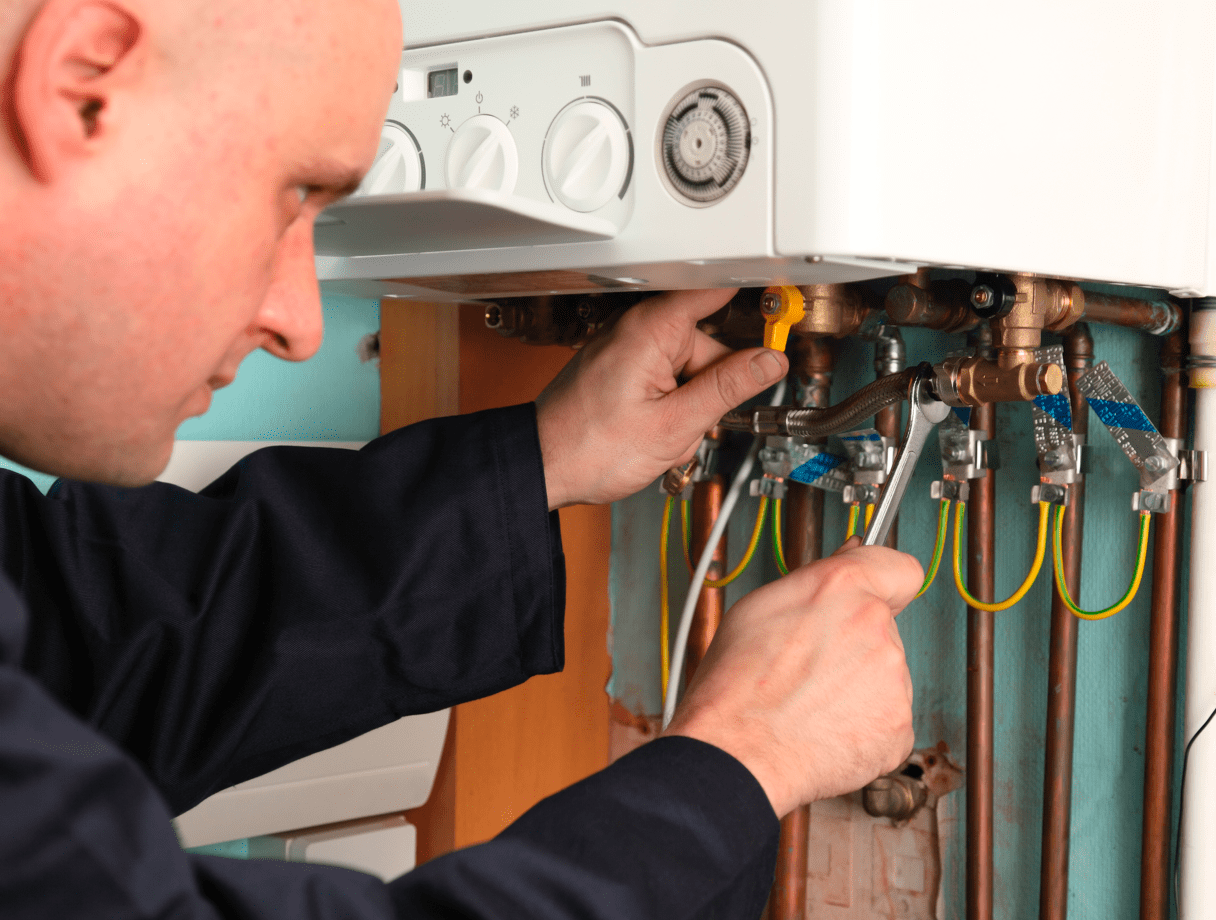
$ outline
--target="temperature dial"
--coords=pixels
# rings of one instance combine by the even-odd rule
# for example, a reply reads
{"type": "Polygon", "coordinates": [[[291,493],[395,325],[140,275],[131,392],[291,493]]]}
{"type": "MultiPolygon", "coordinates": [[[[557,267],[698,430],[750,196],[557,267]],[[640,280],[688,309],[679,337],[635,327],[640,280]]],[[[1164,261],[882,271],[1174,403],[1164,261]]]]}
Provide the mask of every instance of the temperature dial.
{"type": "Polygon", "coordinates": [[[609,105],[600,101],[584,99],[570,104],[556,115],[545,140],[543,155],[543,169],[546,185],[552,196],[574,211],[589,212],[597,210],[624,192],[629,179],[632,151],[629,133],[619,114],[609,105]]]}
{"type": "Polygon", "coordinates": [[[390,121],[383,128],[378,154],[371,168],[352,197],[406,193],[421,190],[425,184],[425,167],[419,145],[411,132],[401,123],[390,121]]]}
{"type": "Polygon", "coordinates": [[[518,174],[518,154],[514,139],[506,125],[501,120],[489,115],[477,115],[467,120],[457,129],[449,145],[446,164],[446,180],[449,188],[474,188],[510,194],[514,189],[518,174]]]}
{"type": "Polygon", "coordinates": [[[668,187],[688,204],[703,207],[714,203],[729,193],[739,181],[747,165],[751,142],[748,116],[742,104],[727,90],[715,86],[705,86],[678,98],[670,108],[663,127],[659,151],[668,187]]]}

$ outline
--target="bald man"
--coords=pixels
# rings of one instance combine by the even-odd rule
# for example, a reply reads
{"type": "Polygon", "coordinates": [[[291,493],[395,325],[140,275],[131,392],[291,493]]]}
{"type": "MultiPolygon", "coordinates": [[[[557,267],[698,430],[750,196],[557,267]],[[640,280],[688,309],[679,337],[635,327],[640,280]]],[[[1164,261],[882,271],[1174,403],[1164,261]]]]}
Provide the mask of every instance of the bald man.
{"type": "Polygon", "coordinates": [[[919,587],[920,566],[902,553],[852,547],[750,595],[731,610],[666,736],[532,810],[494,841],[429,863],[390,885],[345,869],[188,856],[177,847],[169,818],[218,790],[411,713],[439,709],[562,667],[563,572],[557,507],[624,498],[688,456],[717,417],[785,375],[785,356],[759,348],[732,354],[695,329],[729,294],[706,292],[658,297],[639,306],[577,356],[534,405],[427,423],[378,440],[360,452],[270,449],[247,459],[198,496],[150,482],[165,465],[178,424],[202,412],[255,348],[300,361],[317,350],[322,331],[312,252],[312,222],[321,209],[354,188],[372,160],[399,58],[401,26],[392,0],[6,0],[0,7],[3,136],[0,151],[0,453],[63,478],[45,498],[19,475],[0,475],[0,917],[35,918],[740,917],[758,915],[771,881],[779,816],[808,801],[849,791],[897,765],[911,748],[910,683],[894,618],[919,587]]]}

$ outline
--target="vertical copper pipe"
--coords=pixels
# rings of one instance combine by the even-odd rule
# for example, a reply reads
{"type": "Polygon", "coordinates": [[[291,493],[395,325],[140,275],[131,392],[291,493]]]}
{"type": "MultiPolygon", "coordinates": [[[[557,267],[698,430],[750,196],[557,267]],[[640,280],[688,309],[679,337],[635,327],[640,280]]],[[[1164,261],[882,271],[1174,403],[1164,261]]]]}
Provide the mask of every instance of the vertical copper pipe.
{"type": "MultiPolygon", "coordinates": [[[[687,685],[704,657],[721,621],[725,606],[726,588],[703,588],[696,605],[686,653],[685,678],[687,685]]],[[[725,492],[725,480],[719,473],[694,484],[691,529],[691,559],[699,559],[708,541],[711,529],[720,512],[725,492]]],[[[707,579],[721,579],[726,574],[727,552],[727,536],[724,532],[713,554],[707,575],[707,579]]]]}
{"type": "MultiPolygon", "coordinates": [[[[1178,620],[1183,490],[1175,491],[1170,511],[1157,517],[1155,522],[1147,703],[1140,910],[1141,920],[1169,920],[1169,875],[1172,801],[1171,788],[1173,770],[1179,625],[1178,620]]],[[[1187,394],[1181,372],[1184,344],[1182,332],[1166,338],[1161,347],[1162,383],[1161,433],[1167,438],[1186,439],[1187,394]]]]}
{"type": "MultiPolygon", "coordinates": [[[[970,920],[992,920],[994,883],[993,846],[994,647],[995,643],[994,613],[968,608],[967,685],[967,790],[966,917],[970,920]]],[[[968,536],[968,586],[974,597],[985,602],[994,601],[995,579],[995,472],[990,470],[986,477],[971,481],[967,514],[968,536]]],[[[971,428],[985,432],[989,439],[995,438],[995,406],[986,403],[972,411],[971,428]]]]}
{"type": "MultiPolygon", "coordinates": [[[[1064,920],[1067,912],[1068,878],[1078,622],[1063,602],[1053,582],[1048,686],[1040,898],[1040,920],[1064,920]]],[[[1068,376],[1074,434],[1086,438],[1088,431],[1088,407],[1075,382],[1093,365],[1093,343],[1087,325],[1077,323],[1064,336],[1065,365],[1068,376]]],[[[1062,554],[1066,584],[1074,597],[1079,596],[1084,507],[1084,477],[1078,476],[1064,517],[1062,554]]]]}
{"type": "MultiPolygon", "coordinates": [[[[768,920],[801,920],[805,917],[810,813],[809,807],[803,805],[782,820],[774,884],[768,908],[768,920]]],[[[790,569],[809,563],[823,556],[824,492],[790,480],[784,512],[784,552],[790,569]]],[[[794,354],[794,372],[799,388],[801,405],[810,407],[830,405],[830,389],[833,361],[831,345],[826,340],[808,337],[797,342],[794,354]]]]}

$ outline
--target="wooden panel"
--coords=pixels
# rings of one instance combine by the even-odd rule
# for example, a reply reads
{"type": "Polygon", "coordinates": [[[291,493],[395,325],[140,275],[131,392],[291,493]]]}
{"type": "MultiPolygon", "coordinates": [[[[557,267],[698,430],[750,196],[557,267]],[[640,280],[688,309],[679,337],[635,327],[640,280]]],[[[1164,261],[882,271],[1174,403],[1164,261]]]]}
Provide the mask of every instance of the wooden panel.
{"type": "Polygon", "coordinates": [[[429,418],[455,414],[458,410],[458,306],[454,304],[418,303],[392,299],[381,301],[380,351],[381,355],[381,433],[387,432],[429,418]]]}
{"type": "MultiPolygon", "coordinates": [[[[606,645],[609,620],[607,581],[611,526],[610,508],[578,507],[561,513],[568,582],[565,637],[566,665],[564,673],[535,678],[521,687],[455,709],[434,791],[427,804],[406,814],[419,829],[419,861],[490,838],[540,799],[600,769],[608,763],[609,705],[603,690],[611,667],[606,645]]],[[[481,307],[387,302],[382,303],[381,362],[383,432],[441,413],[468,412],[532,401],[573,354],[568,348],[524,346],[485,329],[481,307]]]]}
{"type": "MultiPolygon", "coordinates": [[[[608,765],[609,704],[604,689],[611,668],[606,644],[609,623],[608,576],[611,518],[609,507],[574,507],[560,512],[567,565],[566,666],[562,674],[538,677],[515,689],[459,707],[456,734],[456,844],[463,847],[492,837],[537,801],[608,765]]],[[[573,355],[569,348],[527,346],[501,337],[485,327],[480,308],[468,305],[460,307],[460,410],[466,412],[532,401],[573,355]]]]}

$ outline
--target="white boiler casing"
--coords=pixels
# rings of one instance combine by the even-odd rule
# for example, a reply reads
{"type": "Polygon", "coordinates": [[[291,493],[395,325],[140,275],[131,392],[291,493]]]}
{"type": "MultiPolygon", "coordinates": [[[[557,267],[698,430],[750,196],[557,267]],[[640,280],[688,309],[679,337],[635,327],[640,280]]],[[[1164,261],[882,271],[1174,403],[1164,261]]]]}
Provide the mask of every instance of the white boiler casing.
{"type": "MultiPolygon", "coordinates": [[[[317,229],[318,274],[329,286],[434,300],[535,293],[845,281],[903,273],[921,265],[1001,270],[1158,287],[1188,295],[1216,293],[1212,196],[1216,53],[1216,7],[1201,0],[1166,4],[1030,2],[1003,6],[957,2],[655,2],[642,0],[435,4],[401,0],[407,46],[383,151],[399,161],[374,189],[323,214],[317,229]],[[730,93],[746,114],[747,163],[730,191],[709,205],[684,200],[663,166],[664,131],[673,102],[701,87],[730,93]],[[572,121],[569,112],[590,101],[592,116],[572,121]],[[616,196],[604,192],[623,173],[627,178],[616,196]]],[[[681,135],[691,156],[697,139],[724,144],[721,116],[714,126],[695,125],[681,135]]]]}

